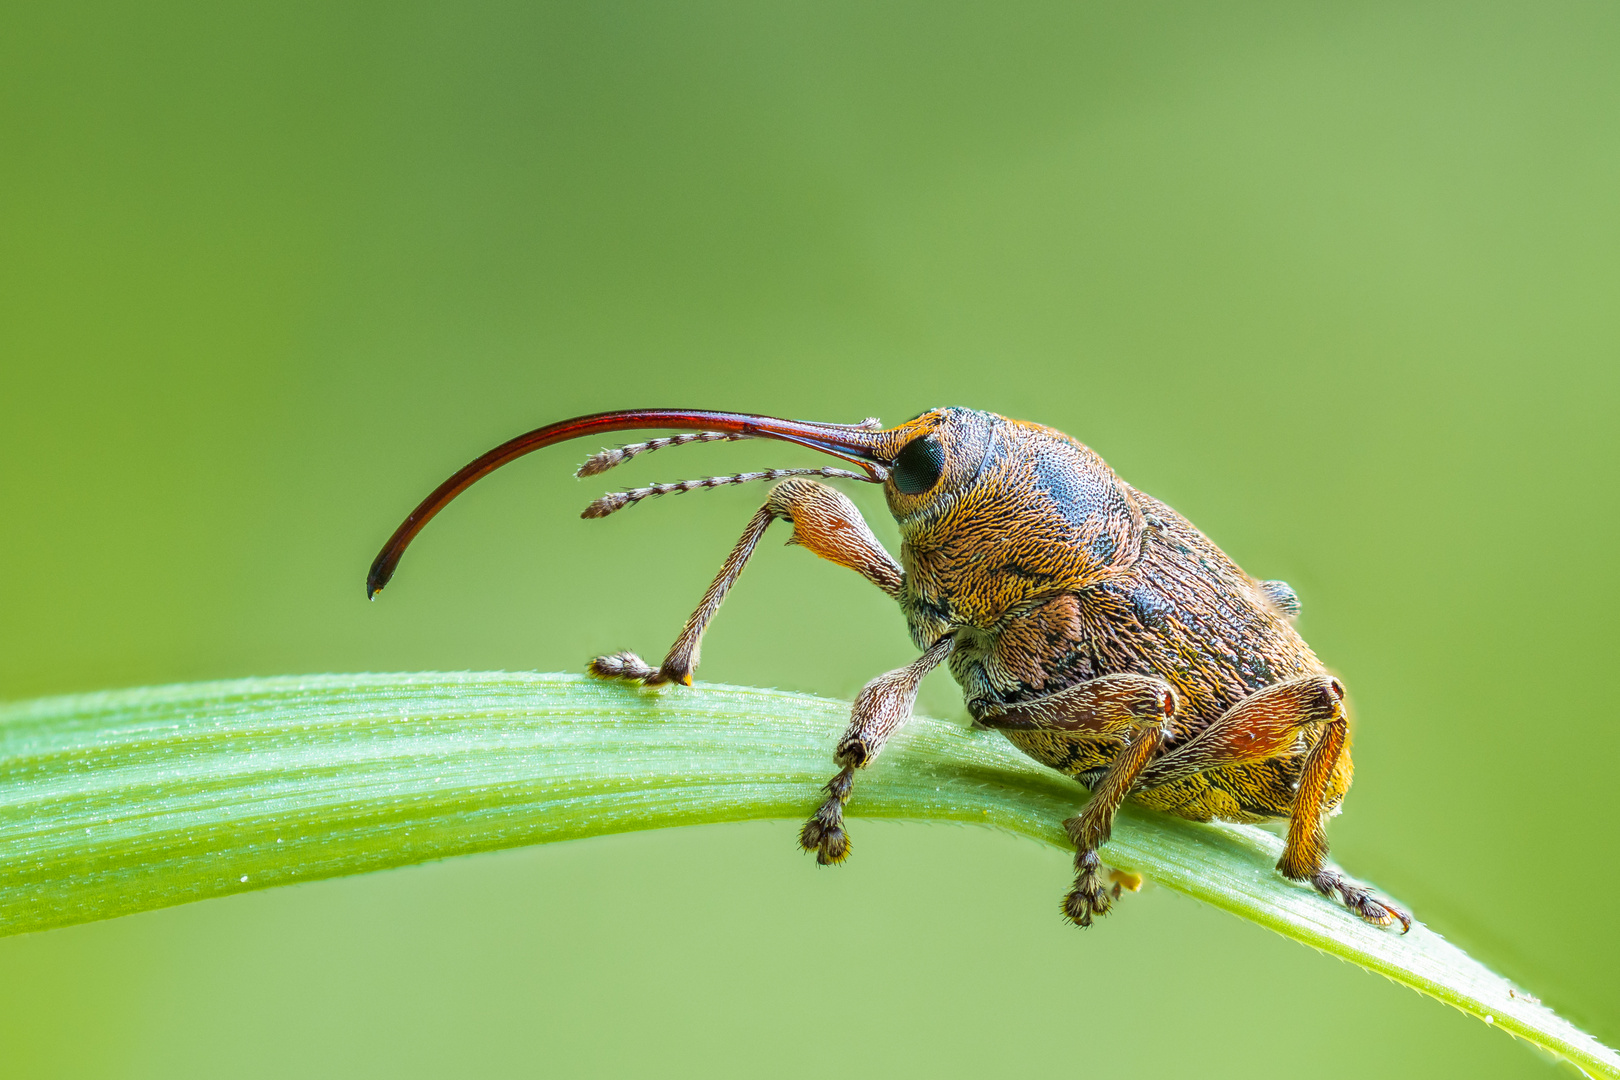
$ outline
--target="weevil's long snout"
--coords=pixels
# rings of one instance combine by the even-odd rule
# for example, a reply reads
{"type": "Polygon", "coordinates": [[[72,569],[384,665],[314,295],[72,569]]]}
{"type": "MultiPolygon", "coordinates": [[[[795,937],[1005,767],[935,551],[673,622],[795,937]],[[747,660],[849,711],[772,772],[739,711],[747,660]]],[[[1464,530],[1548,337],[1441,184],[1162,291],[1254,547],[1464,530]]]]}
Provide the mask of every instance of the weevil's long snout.
{"type": "Polygon", "coordinates": [[[366,585],[368,598],[375,596],[389,582],[407,546],[434,515],[470,485],[502,466],[533,451],[567,440],[608,432],[653,429],[717,432],[736,438],[772,438],[808,447],[857,464],[872,482],[882,482],[887,475],[884,466],[898,451],[902,440],[892,431],[874,430],[871,424],[843,425],[791,420],[751,414],[697,410],[648,409],[607,412],[569,419],[541,427],[503,443],[467,464],[430,493],[404,520],[380,551],[369,570],[366,585]]]}

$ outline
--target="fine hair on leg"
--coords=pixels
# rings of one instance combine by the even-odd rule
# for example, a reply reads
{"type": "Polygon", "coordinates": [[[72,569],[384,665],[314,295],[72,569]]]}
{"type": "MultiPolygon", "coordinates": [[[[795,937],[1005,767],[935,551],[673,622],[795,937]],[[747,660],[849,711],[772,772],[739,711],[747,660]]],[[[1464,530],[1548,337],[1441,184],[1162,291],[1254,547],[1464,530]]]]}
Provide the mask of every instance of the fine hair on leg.
{"type": "Polygon", "coordinates": [[[822,788],[828,797],[801,829],[798,843],[806,851],[815,851],[818,864],[830,865],[842,862],[851,848],[843,824],[843,808],[850,796],[855,768],[864,768],[877,756],[886,741],[910,719],[920,683],[931,670],[948,657],[956,645],[953,634],[945,634],[911,665],[883,674],[866,685],[852,706],[850,723],[835,749],[834,760],[841,770],[822,788]]]}
{"type": "Polygon", "coordinates": [[[653,686],[674,681],[689,686],[698,660],[702,635],[771,523],[777,515],[768,503],[756,512],[659,668],[652,669],[634,653],[622,652],[594,659],[589,666],[590,673],[599,677],[634,680],[653,686]]]}
{"type": "Polygon", "coordinates": [[[1313,674],[1266,686],[1235,704],[1195,737],[1151,763],[1140,778],[1144,789],[1167,784],[1213,769],[1254,763],[1298,753],[1301,740],[1317,733],[1300,767],[1284,850],[1276,869],[1288,879],[1308,882],[1325,895],[1338,900],[1364,920],[1377,926],[1410,925],[1410,916],[1388,900],[1381,900],[1327,866],[1328,843],[1323,825],[1329,791],[1348,742],[1348,724],[1343,703],[1345,691],[1338,679],[1326,674],[1313,674]]]}
{"type": "Polygon", "coordinates": [[[1277,867],[1284,876],[1294,880],[1308,880],[1316,890],[1331,899],[1337,899],[1364,921],[1376,926],[1388,927],[1399,921],[1404,935],[1411,928],[1411,916],[1389,901],[1374,897],[1369,890],[1347,879],[1327,865],[1328,844],[1322,824],[1324,793],[1330,780],[1333,767],[1348,740],[1348,722],[1341,716],[1325,726],[1321,737],[1308,754],[1301,772],[1297,799],[1291,815],[1285,848],[1277,867]]]}
{"type": "Polygon", "coordinates": [[[1064,916],[1081,927],[1090,927],[1095,917],[1106,914],[1119,891],[1118,882],[1106,878],[1098,849],[1108,840],[1116,811],[1162,747],[1181,701],[1172,687],[1161,678],[1137,674],[1115,674],[1095,678],[1049,694],[997,708],[978,718],[982,725],[1080,750],[1089,748],[1094,755],[1113,754],[1080,812],[1063,823],[1076,848],[1076,880],[1061,904],[1064,916]]]}

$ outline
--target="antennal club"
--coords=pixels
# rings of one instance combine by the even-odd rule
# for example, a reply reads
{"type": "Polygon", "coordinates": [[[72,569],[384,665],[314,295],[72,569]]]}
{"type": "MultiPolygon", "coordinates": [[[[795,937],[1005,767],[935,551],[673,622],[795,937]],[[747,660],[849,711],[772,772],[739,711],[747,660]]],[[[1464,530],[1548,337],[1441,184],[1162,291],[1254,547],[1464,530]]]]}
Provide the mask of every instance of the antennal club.
{"type": "Polygon", "coordinates": [[[695,442],[737,441],[753,437],[747,434],[732,432],[696,432],[660,438],[613,448],[606,448],[588,458],[575,472],[575,477],[584,478],[600,474],[639,455],[668,447],[684,445],[695,442]]]}

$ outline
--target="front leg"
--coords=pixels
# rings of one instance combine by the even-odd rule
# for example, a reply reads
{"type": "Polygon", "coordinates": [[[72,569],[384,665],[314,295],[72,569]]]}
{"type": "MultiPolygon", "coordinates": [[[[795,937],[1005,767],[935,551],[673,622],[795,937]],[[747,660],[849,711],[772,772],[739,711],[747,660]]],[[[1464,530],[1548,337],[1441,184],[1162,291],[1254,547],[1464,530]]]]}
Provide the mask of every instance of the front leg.
{"type": "Polygon", "coordinates": [[[1095,917],[1106,913],[1117,890],[1103,884],[1099,848],[1108,840],[1116,810],[1163,746],[1179,701],[1173,689],[1162,680],[1148,676],[1124,674],[1101,677],[1031,701],[1022,702],[980,718],[981,724],[1007,731],[1043,732],[1082,744],[1110,744],[1115,753],[1079,813],[1063,823],[1076,848],[1076,881],[1061,905],[1065,917],[1081,927],[1089,927],[1095,917]]]}
{"type": "Polygon", "coordinates": [[[674,683],[690,686],[697,665],[702,636],[772,522],[781,518],[795,526],[789,543],[807,548],[817,555],[854,570],[893,598],[898,595],[904,572],[877,540],[853,503],[833,487],[797,477],[778,484],[751,520],[659,668],[652,668],[636,654],[626,651],[592,659],[588,669],[594,676],[656,685],[674,683]]]}
{"type": "Polygon", "coordinates": [[[880,675],[863,689],[852,706],[851,723],[835,748],[834,761],[842,768],[823,789],[828,797],[802,828],[799,839],[800,847],[817,853],[817,862],[824,866],[838,863],[848,856],[850,844],[843,826],[843,808],[851,793],[855,768],[863,768],[874,759],[890,736],[910,718],[920,683],[926,675],[954,650],[955,638],[947,633],[909,666],[880,675]]]}

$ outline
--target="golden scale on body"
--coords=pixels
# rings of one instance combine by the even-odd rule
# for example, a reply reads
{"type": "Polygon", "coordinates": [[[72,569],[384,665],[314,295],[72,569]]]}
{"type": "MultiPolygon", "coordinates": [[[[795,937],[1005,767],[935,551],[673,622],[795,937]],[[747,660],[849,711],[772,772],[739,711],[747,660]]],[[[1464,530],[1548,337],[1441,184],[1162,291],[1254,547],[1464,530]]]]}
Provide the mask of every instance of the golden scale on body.
{"type": "Polygon", "coordinates": [[[436,512],[476,480],[517,457],[560,441],[614,431],[662,429],[689,433],[601,451],[577,471],[589,477],[646,452],[688,443],[765,437],[818,449],[861,468],[777,469],[652,486],[603,496],[582,515],[600,518],[648,497],[757,480],[777,480],[667,656],[656,669],[627,651],[591,661],[593,675],[648,684],[691,684],[703,632],[773,520],[792,523],[792,542],[859,574],[899,603],[921,656],[911,665],[879,676],[861,691],[833,757],[840,770],[825,787],[826,800],[800,831],[800,844],[825,865],[842,861],[850,850],[842,818],[856,775],[909,718],[921,680],[938,664],[947,662],[977,723],[999,730],[1024,753],[1086,785],[1092,794],[1065,826],[1076,847],[1076,879],[1061,908],[1076,925],[1087,926],[1119,896],[1097,854],[1124,799],[1197,821],[1288,819],[1287,839],[1278,871],[1310,885],[1374,925],[1410,927],[1409,915],[1328,868],[1323,820],[1336,811],[1353,777],[1343,690],[1291,625],[1299,603],[1285,582],[1253,580],[1182,516],[1121,480],[1094,451],[1055,429],[966,408],[939,408],[887,430],[872,419],[857,425],[813,423],[744,414],[688,410],[624,410],[565,420],[519,436],[468,464],[426,498],[387,542],[368,574],[368,597],[389,581],[406,546],[436,512]],[[903,539],[899,562],[883,548],[848,497],[811,476],[880,482],[903,539]]]}

